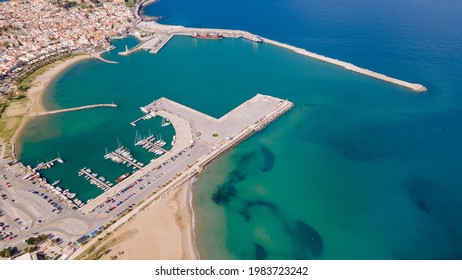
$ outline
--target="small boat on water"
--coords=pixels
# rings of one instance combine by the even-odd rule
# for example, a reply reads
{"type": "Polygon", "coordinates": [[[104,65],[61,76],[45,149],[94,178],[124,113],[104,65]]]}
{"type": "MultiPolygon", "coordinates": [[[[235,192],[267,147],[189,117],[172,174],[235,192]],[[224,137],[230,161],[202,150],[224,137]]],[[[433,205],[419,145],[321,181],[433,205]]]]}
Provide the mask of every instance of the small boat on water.
{"type": "Polygon", "coordinates": [[[60,183],[60,180],[58,180],[54,182],[50,185],[52,186],[55,186],[60,183]]]}
{"type": "Polygon", "coordinates": [[[131,174],[128,173],[126,173],[122,175],[116,179],[116,182],[119,183],[125,179],[131,174]]]}
{"type": "Polygon", "coordinates": [[[244,35],[243,38],[254,42],[259,43],[263,42],[262,38],[261,38],[257,36],[244,35]]]}
{"type": "Polygon", "coordinates": [[[161,126],[164,127],[170,125],[171,123],[168,119],[164,118],[162,118],[161,126]]]}

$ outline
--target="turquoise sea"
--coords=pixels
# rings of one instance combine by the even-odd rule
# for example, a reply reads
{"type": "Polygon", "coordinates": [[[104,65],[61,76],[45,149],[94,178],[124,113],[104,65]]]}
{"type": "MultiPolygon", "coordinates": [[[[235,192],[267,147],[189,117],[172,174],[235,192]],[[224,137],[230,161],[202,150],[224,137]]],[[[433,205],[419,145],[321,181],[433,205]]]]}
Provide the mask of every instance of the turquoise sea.
{"type": "MultiPolygon", "coordinates": [[[[258,92],[292,100],[296,105],[290,112],[211,164],[195,183],[193,201],[196,219],[196,241],[202,258],[213,259],[462,259],[462,221],[462,185],[458,173],[462,168],[462,112],[461,107],[462,33],[459,29],[462,4],[456,1],[406,0],[399,3],[389,0],[372,3],[362,0],[348,2],[296,0],[280,1],[258,1],[163,0],[145,9],[147,14],[164,16],[160,22],[192,26],[239,28],[343,60],[402,79],[425,84],[429,89],[428,93],[418,94],[390,84],[369,78],[265,44],[260,45],[238,39],[202,40],[176,36],[157,56],[141,51],[125,58],[116,52],[137,43],[133,38],[114,42],[117,48],[104,57],[121,63],[116,65],[91,60],[82,62],[69,69],[53,82],[46,95],[46,106],[53,109],[87,104],[115,102],[121,106],[116,109],[97,109],[53,116],[32,121],[21,138],[21,159],[31,165],[59,152],[67,163],[47,171],[46,176],[53,180],[59,179],[83,198],[90,198],[99,192],[77,176],[78,169],[86,165],[108,178],[114,178],[128,170],[103,159],[104,147],[115,149],[118,140],[125,145],[133,145],[136,130],[128,124],[140,115],[139,107],[162,95],[218,118],[258,92]]],[[[174,132],[169,128],[161,128],[156,118],[138,127],[138,133],[147,134],[149,129],[170,139],[174,132]]],[[[151,155],[131,147],[137,158],[147,163],[151,155]]]]}

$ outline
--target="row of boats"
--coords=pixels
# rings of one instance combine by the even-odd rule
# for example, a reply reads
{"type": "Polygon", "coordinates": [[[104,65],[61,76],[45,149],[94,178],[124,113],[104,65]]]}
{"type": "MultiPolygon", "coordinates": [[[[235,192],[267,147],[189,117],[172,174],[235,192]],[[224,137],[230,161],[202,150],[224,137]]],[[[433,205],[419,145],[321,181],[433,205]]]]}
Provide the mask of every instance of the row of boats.
{"type": "Polygon", "coordinates": [[[112,152],[106,152],[104,159],[108,159],[111,160],[116,163],[121,164],[125,164],[128,166],[126,167],[131,167],[133,164],[133,169],[135,169],[138,167],[143,167],[144,165],[143,163],[136,160],[132,155],[128,148],[121,146],[114,151],[112,152]]]}
{"type": "Polygon", "coordinates": [[[96,172],[91,172],[93,171],[89,168],[86,167],[82,168],[78,174],[79,174],[79,176],[85,175],[85,179],[89,181],[90,183],[91,184],[96,186],[101,189],[105,192],[111,188],[114,184],[112,183],[104,177],[103,176],[99,176],[96,172]]]}
{"type": "Polygon", "coordinates": [[[147,120],[152,118],[156,116],[156,113],[154,112],[150,112],[148,113],[144,116],[142,118],[143,120],[147,120]]]}
{"type": "Polygon", "coordinates": [[[153,153],[157,155],[161,155],[165,153],[165,149],[162,148],[167,144],[160,136],[159,136],[157,140],[156,139],[153,135],[149,135],[148,137],[144,138],[136,139],[135,146],[140,146],[148,151],[153,153]]]}
{"type": "Polygon", "coordinates": [[[64,191],[61,187],[54,185],[60,182],[59,181],[59,180],[55,182],[52,184],[52,188],[53,186],[57,191],[61,193],[69,199],[71,199],[75,198],[76,194],[77,193],[73,193],[68,190],[70,189],[64,189],[64,191]]]}
{"type": "Polygon", "coordinates": [[[24,180],[28,180],[30,181],[34,180],[34,179],[39,181],[41,185],[49,189],[55,194],[62,200],[70,204],[73,204],[78,207],[82,207],[85,203],[76,198],[77,194],[72,192],[68,189],[57,186],[60,182],[60,180],[56,180],[56,181],[50,184],[47,182],[45,178],[40,178],[40,173],[36,172],[33,173],[29,174],[28,174],[23,177],[24,180]]]}
{"type": "Polygon", "coordinates": [[[64,161],[59,157],[58,157],[54,159],[46,162],[40,162],[35,168],[35,170],[49,169],[49,168],[53,167],[55,162],[64,163],[64,161]]]}
{"type": "MultiPolygon", "coordinates": [[[[199,32],[201,33],[196,32],[191,35],[191,37],[195,38],[208,39],[222,39],[224,36],[221,34],[214,32],[207,32],[203,31],[205,32],[199,32]]],[[[259,43],[263,42],[263,39],[261,37],[253,35],[254,36],[250,35],[246,34],[247,35],[243,35],[242,38],[249,40],[253,42],[259,43]]]]}

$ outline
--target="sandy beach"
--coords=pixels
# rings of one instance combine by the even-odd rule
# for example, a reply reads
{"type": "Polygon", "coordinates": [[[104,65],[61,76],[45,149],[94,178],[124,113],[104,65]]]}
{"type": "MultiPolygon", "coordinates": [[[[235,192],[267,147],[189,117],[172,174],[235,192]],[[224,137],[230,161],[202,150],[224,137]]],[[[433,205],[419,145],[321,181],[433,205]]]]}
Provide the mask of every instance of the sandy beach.
{"type": "Polygon", "coordinates": [[[28,112],[24,117],[19,127],[12,138],[11,143],[15,144],[19,135],[27,122],[30,118],[31,114],[39,112],[45,112],[46,110],[42,102],[43,96],[49,84],[64,70],[78,62],[88,59],[92,59],[91,55],[83,54],[85,55],[80,55],[67,59],[63,61],[62,60],[54,62],[47,71],[37,77],[33,82],[31,88],[27,91],[27,95],[30,101],[28,104],[28,112]]]}
{"type": "Polygon", "coordinates": [[[107,260],[117,257],[117,259],[126,260],[191,260],[198,259],[195,246],[192,222],[192,212],[190,206],[189,195],[192,182],[188,181],[156,204],[149,207],[127,222],[119,229],[107,240],[97,247],[111,250],[100,259],[107,260]]]}

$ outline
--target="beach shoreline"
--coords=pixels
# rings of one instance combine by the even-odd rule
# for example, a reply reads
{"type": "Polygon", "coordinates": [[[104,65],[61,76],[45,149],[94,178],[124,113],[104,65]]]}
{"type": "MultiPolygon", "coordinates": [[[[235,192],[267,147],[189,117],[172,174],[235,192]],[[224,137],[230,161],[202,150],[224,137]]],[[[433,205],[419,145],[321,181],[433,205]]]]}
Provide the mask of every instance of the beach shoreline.
{"type": "Polygon", "coordinates": [[[191,216],[191,232],[190,236],[192,240],[194,249],[195,251],[195,259],[200,261],[201,257],[196,243],[196,222],[195,213],[193,205],[193,193],[194,183],[195,183],[197,179],[195,176],[190,179],[190,183],[188,189],[188,203],[189,209],[191,216]]]}
{"type": "Polygon", "coordinates": [[[15,154],[20,152],[17,147],[17,141],[19,136],[34,113],[45,112],[47,111],[43,103],[43,98],[46,91],[51,82],[64,71],[73,65],[81,61],[94,58],[87,54],[81,54],[73,57],[62,60],[55,61],[47,67],[51,67],[48,69],[33,80],[31,87],[27,91],[27,96],[29,100],[27,107],[27,111],[25,115],[22,119],[21,123],[11,139],[11,143],[16,147],[15,154]]]}
{"type": "Polygon", "coordinates": [[[99,244],[95,251],[101,250],[108,253],[101,253],[100,259],[105,260],[115,259],[122,260],[198,260],[199,256],[195,244],[193,209],[191,207],[191,195],[193,178],[188,180],[157,203],[149,206],[134,217],[126,222],[119,228],[113,232],[111,237],[99,244]]]}

